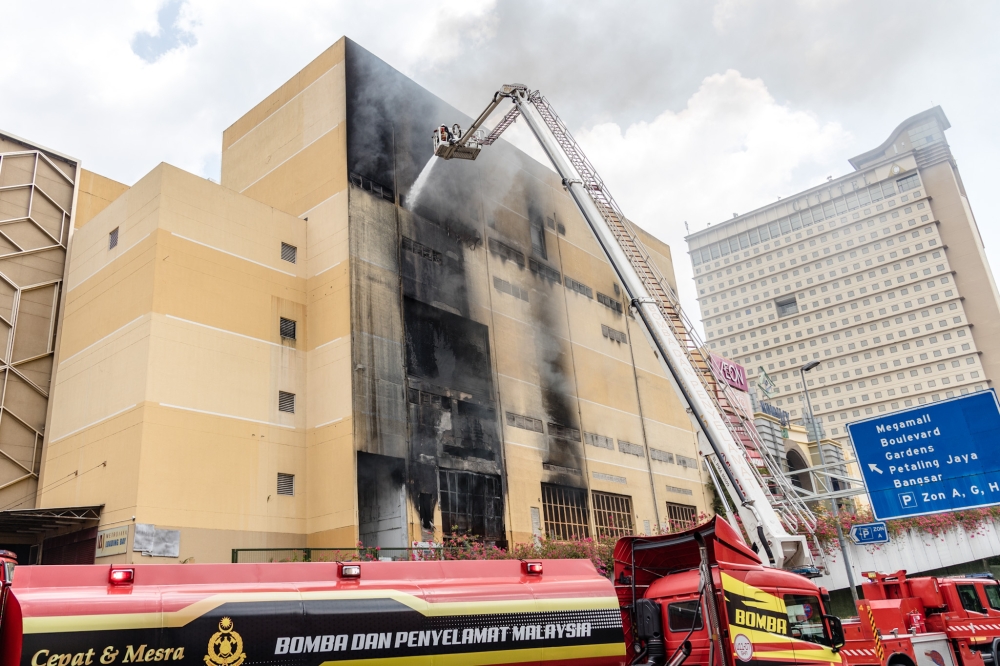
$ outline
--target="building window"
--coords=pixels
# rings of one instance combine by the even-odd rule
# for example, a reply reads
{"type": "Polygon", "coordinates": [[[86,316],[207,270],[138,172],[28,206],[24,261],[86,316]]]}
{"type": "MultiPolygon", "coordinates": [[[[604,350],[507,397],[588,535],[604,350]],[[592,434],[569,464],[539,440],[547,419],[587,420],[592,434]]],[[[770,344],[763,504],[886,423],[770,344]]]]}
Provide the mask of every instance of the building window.
{"type": "Polygon", "coordinates": [[[623,308],[621,302],[597,291],[597,299],[599,303],[615,311],[619,314],[623,314],[623,308]]]}
{"type": "Polygon", "coordinates": [[[567,540],[579,538],[589,538],[589,518],[586,491],[581,489],[550,484],[542,484],[542,495],[546,538],[560,540],[567,540]]]}
{"type": "Polygon", "coordinates": [[[503,517],[503,496],[500,476],[441,469],[439,474],[442,527],[445,534],[456,533],[493,543],[505,541],[505,533],[503,517]]]}
{"type": "Polygon", "coordinates": [[[631,497],[622,495],[594,491],[592,495],[595,515],[595,526],[598,537],[618,537],[633,534],[633,522],[631,497]]]}
{"type": "Polygon", "coordinates": [[[441,253],[425,245],[404,236],[402,239],[402,246],[404,250],[409,252],[435,263],[441,264],[443,260],[441,253]]]}
{"type": "Polygon", "coordinates": [[[588,297],[589,298],[593,298],[593,289],[567,276],[565,276],[565,285],[571,290],[588,297]]]}
{"type": "Polygon", "coordinates": [[[506,281],[498,277],[494,276],[494,285],[497,290],[503,293],[506,293],[526,302],[529,302],[528,290],[521,288],[506,281]]]}
{"type": "Polygon", "coordinates": [[[918,174],[914,173],[897,181],[897,186],[900,193],[920,186],[918,174]]]}
{"type": "Polygon", "coordinates": [[[775,301],[778,316],[781,317],[798,313],[798,308],[796,299],[794,295],[784,297],[780,298],[775,301]]]}
{"type": "Polygon", "coordinates": [[[593,446],[610,450],[614,450],[614,440],[609,437],[593,433],[585,432],[584,435],[584,440],[586,444],[593,446]]]}
{"type": "Polygon", "coordinates": [[[278,391],[278,407],[279,411],[289,413],[295,413],[295,394],[293,393],[282,391],[278,391]]]}
{"type": "Polygon", "coordinates": [[[531,223],[530,227],[533,252],[543,259],[547,259],[545,236],[544,228],[541,221],[531,223]]]}
{"type": "Polygon", "coordinates": [[[281,245],[281,259],[294,264],[297,262],[297,248],[289,244],[282,242],[281,245]]]}
{"type": "Polygon", "coordinates": [[[697,507],[695,506],[667,502],[667,532],[673,532],[682,531],[695,526],[697,522],[697,507]]]}
{"type": "Polygon", "coordinates": [[[277,495],[294,496],[294,474],[280,473],[277,474],[277,495]]]}
{"type": "Polygon", "coordinates": [[[510,412],[506,412],[506,420],[507,424],[513,427],[541,433],[544,432],[542,421],[528,416],[516,414],[510,412]]]}
{"type": "Polygon", "coordinates": [[[602,324],[602,332],[603,336],[613,341],[620,343],[627,343],[627,337],[625,333],[611,328],[602,324]]]}
{"type": "Polygon", "coordinates": [[[619,439],[618,442],[619,450],[623,453],[641,457],[645,457],[645,451],[642,445],[635,444],[619,439]]]}
{"type": "Polygon", "coordinates": [[[281,338],[292,340],[296,340],[296,322],[293,320],[281,317],[279,325],[280,334],[281,338]]]}
{"type": "Polygon", "coordinates": [[[109,233],[109,242],[108,246],[109,250],[114,248],[118,245],[119,237],[119,228],[117,227],[109,233]]]}

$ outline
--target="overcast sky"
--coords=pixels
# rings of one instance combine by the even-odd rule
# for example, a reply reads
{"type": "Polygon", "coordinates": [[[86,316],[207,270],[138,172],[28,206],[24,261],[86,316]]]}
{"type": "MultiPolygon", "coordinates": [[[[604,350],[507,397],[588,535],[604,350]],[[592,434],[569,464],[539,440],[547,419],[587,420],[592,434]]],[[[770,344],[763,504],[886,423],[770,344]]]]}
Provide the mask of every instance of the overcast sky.
{"type": "MultiPolygon", "coordinates": [[[[543,91],[577,137],[629,217],[672,245],[683,299],[692,308],[694,293],[684,239],[684,221],[695,231],[849,171],[848,158],[879,145],[902,119],[940,104],[954,127],[946,135],[958,162],[993,266],[1000,266],[1000,198],[988,196],[1000,174],[992,157],[1000,146],[998,106],[1000,4],[995,2],[722,0],[694,2],[544,2],[536,0],[489,2],[350,2],[294,0],[287,2],[156,0],[148,2],[4,2],[4,51],[0,63],[0,128],[79,158],[87,168],[130,185],[162,160],[218,181],[222,131],[344,34],[465,112],[475,116],[502,82],[521,82],[543,91]]],[[[538,154],[518,126],[511,139],[538,154]]]]}

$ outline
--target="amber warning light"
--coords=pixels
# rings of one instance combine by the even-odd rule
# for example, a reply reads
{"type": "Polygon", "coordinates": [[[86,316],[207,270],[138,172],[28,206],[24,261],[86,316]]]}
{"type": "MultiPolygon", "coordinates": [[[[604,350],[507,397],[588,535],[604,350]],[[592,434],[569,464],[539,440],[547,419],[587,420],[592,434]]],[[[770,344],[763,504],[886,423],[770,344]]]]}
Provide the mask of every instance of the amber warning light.
{"type": "Polygon", "coordinates": [[[134,569],[129,568],[127,569],[111,569],[109,576],[109,584],[116,585],[131,584],[134,580],[134,569]]]}
{"type": "Polygon", "coordinates": [[[523,565],[524,573],[531,575],[541,575],[543,572],[543,566],[541,562],[524,562],[523,565]]]}

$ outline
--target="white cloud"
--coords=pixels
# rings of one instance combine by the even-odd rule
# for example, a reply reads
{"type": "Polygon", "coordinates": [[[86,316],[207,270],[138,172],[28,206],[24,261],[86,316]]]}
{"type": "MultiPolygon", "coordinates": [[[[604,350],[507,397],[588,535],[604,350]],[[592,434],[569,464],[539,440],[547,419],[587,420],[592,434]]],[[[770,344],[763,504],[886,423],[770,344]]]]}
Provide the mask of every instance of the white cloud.
{"type": "Polygon", "coordinates": [[[600,124],[580,133],[576,137],[629,218],[669,244],[673,250],[674,268],[684,304],[693,320],[699,320],[690,279],[692,274],[686,251],[684,220],[693,231],[769,202],[822,181],[827,172],[842,160],[839,150],[851,136],[835,122],[824,122],[811,113],[778,103],[759,79],[747,79],[734,69],[707,77],[680,112],[666,111],[651,121],[633,124],[623,131],[616,123],[600,124]]]}

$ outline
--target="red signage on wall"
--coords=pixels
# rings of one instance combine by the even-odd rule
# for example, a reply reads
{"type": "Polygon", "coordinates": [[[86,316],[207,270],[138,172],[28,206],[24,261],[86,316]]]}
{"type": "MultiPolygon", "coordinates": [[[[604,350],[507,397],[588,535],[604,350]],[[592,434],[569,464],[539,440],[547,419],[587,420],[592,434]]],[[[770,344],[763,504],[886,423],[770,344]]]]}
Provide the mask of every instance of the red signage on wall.
{"type": "Polygon", "coordinates": [[[747,373],[744,367],[728,359],[714,354],[710,354],[710,362],[717,377],[722,379],[730,386],[735,389],[746,392],[748,391],[747,373]]]}

